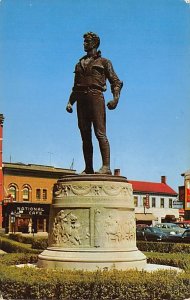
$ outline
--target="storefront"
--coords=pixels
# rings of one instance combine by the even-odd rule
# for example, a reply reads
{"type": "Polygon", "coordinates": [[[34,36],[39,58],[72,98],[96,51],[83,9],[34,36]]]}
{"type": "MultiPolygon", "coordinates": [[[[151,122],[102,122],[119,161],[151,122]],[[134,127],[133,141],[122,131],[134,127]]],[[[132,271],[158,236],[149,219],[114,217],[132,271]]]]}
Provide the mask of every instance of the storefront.
{"type": "Polygon", "coordinates": [[[152,221],[156,221],[157,219],[158,218],[151,213],[145,213],[147,214],[143,213],[145,214],[141,213],[135,213],[136,223],[137,225],[142,224],[148,225],[148,226],[152,225],[152,221]]]}
{"type": "Polygon", "coordinates": [[[3,205],[3,227],[5,228],[5,232],[8,233],[14,233],[18,232],[25,233],[29,233],[48,232],[49,215],[50,205],[51,204],[44,204],[24,203],[7,203],[3,205]]]}

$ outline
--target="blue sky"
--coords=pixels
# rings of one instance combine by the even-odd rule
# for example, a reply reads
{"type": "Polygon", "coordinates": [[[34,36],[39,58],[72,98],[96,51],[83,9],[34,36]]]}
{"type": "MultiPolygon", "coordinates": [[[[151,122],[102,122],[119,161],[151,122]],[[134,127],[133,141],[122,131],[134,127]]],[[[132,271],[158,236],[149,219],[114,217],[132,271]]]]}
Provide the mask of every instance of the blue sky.
{"type": "MultiPolygon", "coordinates": [[[[69,169],[74,158],[74,168],[80,173],[84,168],[80,135],[77,125],[76,108],[73,114],[68,114],[65,109],[73,83],[74,67],[80,57],[84,55],[83,46],[83,34],[88,31],[93,31],[99,35],[101,40],[100,48],[103,56],[110,59],[118,76],[124,83],[119,105],[115,111],[107,111],[107,133],[111,147],[111,168],[121,168],[121,174],[129,179],[160,182],[160,175],[167,175],[168,184],[176,190],[178,186],[183,184],[181,173],[190,168],[190,120],[189,116],[190,104],[190,5],[183,0],[98,0],[94,1],[86,0],[0,0],[0,89],[1,113],[5,115],[4,130],[4,140],[3,161],[19,162],[52,165],[69,169]]],[[[96,171],[102,165],[97,142],[94,137],[94,164],[96,171]]],[[[109,84],[105,96],[106,102],[111,99],[109,84]]]]}

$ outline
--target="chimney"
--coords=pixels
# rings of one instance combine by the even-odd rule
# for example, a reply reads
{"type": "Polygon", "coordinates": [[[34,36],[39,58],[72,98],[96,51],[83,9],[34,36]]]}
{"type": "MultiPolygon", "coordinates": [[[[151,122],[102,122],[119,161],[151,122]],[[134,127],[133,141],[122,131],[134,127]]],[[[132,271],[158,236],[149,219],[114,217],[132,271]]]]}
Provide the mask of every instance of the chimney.
{"type": "Polygon", "coordinates": [[[3,124],[4,118],[3,114],[0,114],[0,228],[2,228],[2,209],[3,193],[3,175],[2,162],[3,146],[3,124]]]}
{"type": "Polygon", "coordinates": [[[114,169],[114,176],[120,176],[120,169],[114,169]]]}
{"type": "Polygon", "coordinates": [[[167,184],[166,183],[166,176],[161,176],[161,183],[167,184]]]}

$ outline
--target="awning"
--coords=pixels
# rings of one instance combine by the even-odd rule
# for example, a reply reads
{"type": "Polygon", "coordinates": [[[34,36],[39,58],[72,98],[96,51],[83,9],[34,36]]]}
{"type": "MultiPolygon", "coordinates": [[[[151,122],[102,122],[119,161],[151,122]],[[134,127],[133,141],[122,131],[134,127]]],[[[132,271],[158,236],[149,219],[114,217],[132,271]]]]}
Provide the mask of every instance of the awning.
{"type": "Polygon", "coordinates": [[[157,216],[156,218],[152,213],[145,213],[147,214],[139,213],[135,213],[135,217],[137,221],[150,221],[157,220],[157,216]]]}

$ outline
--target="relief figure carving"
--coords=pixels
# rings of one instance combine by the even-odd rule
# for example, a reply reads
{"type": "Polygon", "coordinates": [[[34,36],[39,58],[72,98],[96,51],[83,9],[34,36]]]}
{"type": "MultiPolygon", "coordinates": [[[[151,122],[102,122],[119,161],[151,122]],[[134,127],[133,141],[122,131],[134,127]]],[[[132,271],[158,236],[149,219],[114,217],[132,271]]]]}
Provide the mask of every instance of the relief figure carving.
{"type": "Polygon", "coordinates": [[[53,189],[53,195],[55,196],[59,196],[62,192],[62,187],[59,183],[55,183],[53,189]]]}
{"type": "Polygon", "coordinates": [[[118,243],[125,240],[128,241],[133,241],[135,238],[135,225],[130,215],[128,216],[129,218],[129,220],[124,222],[125,221],[120,220],[120,218],[115,216],[111,214],[110,213],[108,217],[105,221],[105,230],[107,235],[108,241],[109,242],[114,242],[118,243]]]}
{"type": "Polygon", "coordinates": [[[57,215],[55,218],[53,225],[52,237],[53,243],[57,244],[61,244],[64,243],[77,246],[81,244],[81,239],[78,231],[81,225],[80,224],[77,217],[71,212],[67,213],[65,213],[63,209],[57,215]]]}
{"type": "Polygon", "coordinates": [[[105,221],[105,225],[107,237],[108,237],[108,241],[112,241],[119,242],[121,239],[121,230],[119,222],[119,220],[115,219],[111,213],[105,221]]]}

